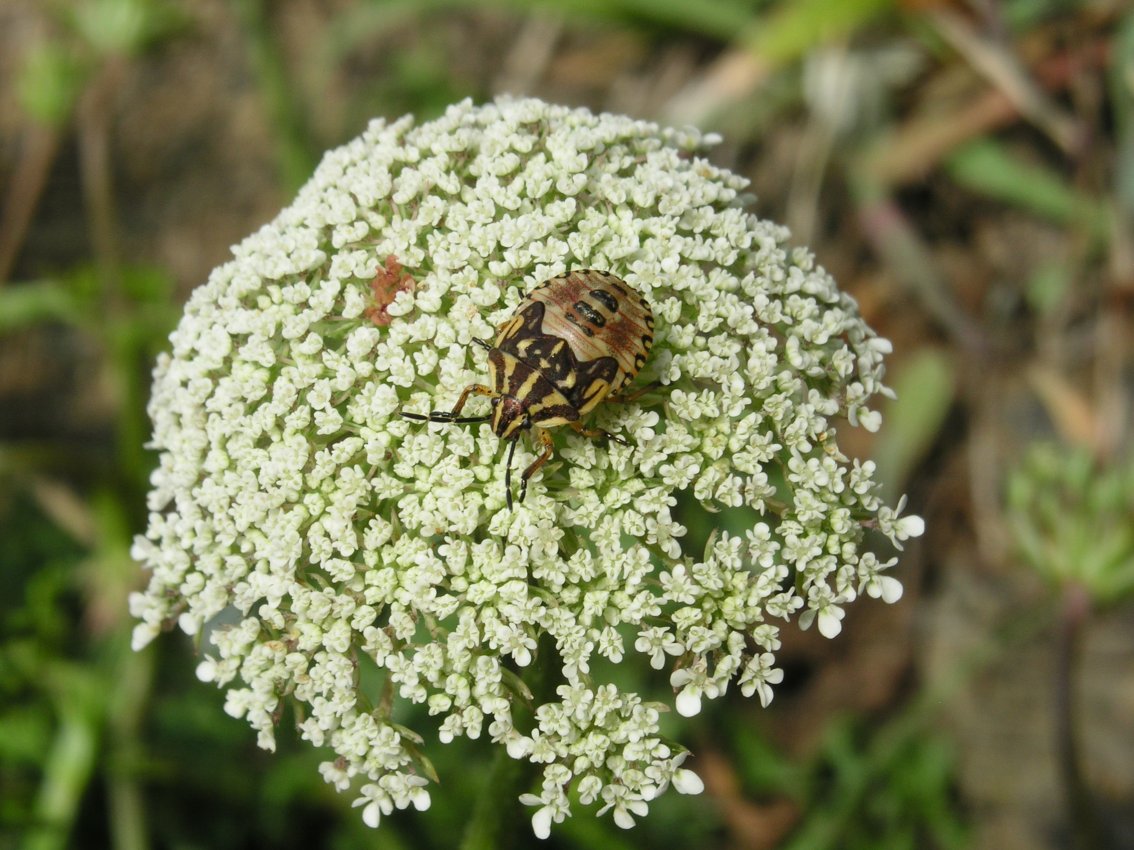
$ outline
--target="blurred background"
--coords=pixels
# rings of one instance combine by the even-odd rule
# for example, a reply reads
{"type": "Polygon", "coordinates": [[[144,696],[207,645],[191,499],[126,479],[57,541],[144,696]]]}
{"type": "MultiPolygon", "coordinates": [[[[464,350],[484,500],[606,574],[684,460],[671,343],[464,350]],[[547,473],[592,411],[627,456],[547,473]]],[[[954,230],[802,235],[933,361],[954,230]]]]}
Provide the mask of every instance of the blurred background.
{"type": "MultiPolygon", "coordinates": [[[[751,179],[758,214],[786,223],[857,300],[871,325],[895,343],[888,376],[900,399],[887,405],[880,435],[839,431],[846,450],[876,460],[892,503],[903,492],[929,530],[903,554],[901,603],[852,605],[839,640],[789,629],[780,659],[787,676],[769,710],[733,692],[680,733],[708,790],[700,799],[667,794],[633,833],[584,815],[570,819],[542,846],[572,848],[1117,848],[1134,846],[1134,468],[1130,444],[1134,362],[1134,15],[1122,0],[544,0],[0,0],[0,848],[444,848],[456,845],[490,754],[473,745],[430,746],[443,781],[430,812],[393,815],[374,833],[317,774],[322,755],[296,740],[285,713],[276,755],[260,752],[247,725],[224,715],[222,694],[194,679],[195,647],[180,632],[132,654],[124,597],[144,579],[127,550],[145,518],[148,374],[190,291],[244,238],[286,205],[325,151],[357,135],[372,116],[433,118],[453,101],[508,92],[722,133],[711,159],[751,179]]],[[[536,844],[524,827],[514,845],[536,844]]]]}

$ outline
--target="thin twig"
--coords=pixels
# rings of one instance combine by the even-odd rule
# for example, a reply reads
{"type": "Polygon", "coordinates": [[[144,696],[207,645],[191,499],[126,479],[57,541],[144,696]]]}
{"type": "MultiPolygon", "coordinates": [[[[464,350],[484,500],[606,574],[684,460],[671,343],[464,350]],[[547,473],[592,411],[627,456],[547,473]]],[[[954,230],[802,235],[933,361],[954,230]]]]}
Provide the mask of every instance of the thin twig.
{"type": "Polygon", "coordinates": [[[20,158],[13,174],[3,209],[0,213],[0,286],[9,279],[27,234],[60,146],[61,129],[40,124],[33,124],[28,126],[23,138],[20,158]]]}
{"type": "Polygon", "coordinates": [[[938,270],[930,252],[923,244],[902,210],[891,198],[881,193],[878,186],[870,187],[864,183],[860,187],[858,214],[864,235],[881,257],[912,290],[923,306],[964,350],[982,356],[989,350],[989,341],[980,326],[963,312],[950,295],[951,288],[938,270]]]}
{"type": "Polygon", "coordinates": [[[981,37],[961,16],[945,8],[929,11],[928,17],[945,40],[964,56],[973,67],[1003,93],[1019,112],[1043,131],[1069,155],[1077,152],[1085,136],[1081,123],[1058,107],[1032,80],[1019,64],[1014,53],[990,39],[981,37]]]}
{"type": "MultiPolygon", "coordinates": [[[[958,110],[943,114],[935,110],[923,117],[909,119],[893,135],[881,138],[878,144],[865,152],[859,169],[878,183],[885,185],[902,185],[919,179],[964,143],[1016,122],[1021,114],[1019,108],[1002,89],[990,88],[972,98],[958,110]]],[[[1048,57],[1034,69],[1034,74],[1046,91],[1061,91],[1080,71],[1104,67],[1109,60],[1110,51],[1108,42],[1099,41],[1074,54],[1062,53],[1048,57]]]]}
{"type": "Polygon", "coordinates": [[[539,10],[532,13],[525,21],[504,58],[493,90],[515,94],[525,94],[534,90],[538,82],[546,72],[549,64],[554,55],[564,28],[563,21],[559,15],[539,10]]]}
{"type": "Polygon", "coordinates": [[[77,117],[82,181],[95,259],[111,313],[121,310],[121,253],[111,151],[112,103],[127,67],[127,59],[115,56],[108,59],[80,100],[77,117]]]}

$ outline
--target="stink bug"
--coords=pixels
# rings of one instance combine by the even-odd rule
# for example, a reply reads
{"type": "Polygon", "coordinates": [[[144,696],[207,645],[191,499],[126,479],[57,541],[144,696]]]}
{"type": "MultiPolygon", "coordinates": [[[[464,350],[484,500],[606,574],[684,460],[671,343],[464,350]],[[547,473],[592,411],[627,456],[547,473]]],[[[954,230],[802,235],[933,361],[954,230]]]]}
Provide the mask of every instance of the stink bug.
{"type": "Polygon", "coordinates": [[[474,342],[488,351],[490,385],[472,384],[464,388],[451,412],[435,411],[427,415],[403,413],[403,417],[421,421],[468,423],[491,421],[495,434],[510,443],[505,481],[508,507],[512,508],[511,469],[515,446],[521,431],[536,426],[542,452],[521,474],[520,502],[525,498],[528,480],[552,455],[553,443],[546,429],[567,424],[580,434],[592,438],[606,437],[625,444],[625,440],[601,429],[584,427],[579,420],[605,399],[625,389],[642,368],[653,343],[654,318],[648,302],[626,282],[603,270],[578,270],[561,274],[538,285],[522,300],[510,318],[499,326],[494,344],[477,338],[474,342]],[[493,411],[485,416],[463,417],[458,416],[471,394],[490,397],[493,411]]]}

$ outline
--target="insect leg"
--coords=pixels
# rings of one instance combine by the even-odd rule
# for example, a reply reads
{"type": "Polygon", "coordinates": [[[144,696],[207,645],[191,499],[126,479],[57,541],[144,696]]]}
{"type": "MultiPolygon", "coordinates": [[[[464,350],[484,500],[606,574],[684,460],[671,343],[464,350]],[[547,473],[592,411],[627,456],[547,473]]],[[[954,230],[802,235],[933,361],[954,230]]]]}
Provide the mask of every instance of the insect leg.
{"type": "MultiPolygon", "coordinates": [[[[506,500],[509,511],[513,510],[513,505],[511,479],[512,465],[517,439],[512,439],[510,443],[506,464],[506,473],[505,477],[506,493],[506,500]]],[[[523,485],[526,489],[526,478],[523,485]]],[[[521,500],[524,498],[522,493],[521,500]]]]}
{"type": "Polygon", "coordinates": [[[629,445],[629,442],[624,438],[600,428],[587,428],[577,421],[567,423],[578,433],[591,439],[597,439],[604,438],[623,445],[629,445]]]}
{"type": "MultiPolygon", "coordinates": [[[[553,453],[553,442],[549,433],[545,430],[536,429],[539,430],[539,436],[542,452],[525,470],[521,477],[520,501],[522,502],[525,498],[528,481],[535,472],[546,463],[553,453]]],[[[511,465],[509,461],[509,476],[511,465]]]]}
{"type": "Polygon", "coordinates": [[[477,417],[459,417],[459,413],[463,408],[470,394],[474,394],[491,397],[495,397],[499,395],[496,391],[484,385],[472,384],[465,387],[451,411],[434,411],[427,415],[402,412],[402,416],[411,420],[451,423],[467,423],[484,422],[491,419],[491,414],[477,417]]]}
{"type": "Polygon", "coordinates": [[[658,379],[647,384],[628,394],[614,394],[606,397],[605,402],[622,403],[631,403],[662,384],[658,379]]]}

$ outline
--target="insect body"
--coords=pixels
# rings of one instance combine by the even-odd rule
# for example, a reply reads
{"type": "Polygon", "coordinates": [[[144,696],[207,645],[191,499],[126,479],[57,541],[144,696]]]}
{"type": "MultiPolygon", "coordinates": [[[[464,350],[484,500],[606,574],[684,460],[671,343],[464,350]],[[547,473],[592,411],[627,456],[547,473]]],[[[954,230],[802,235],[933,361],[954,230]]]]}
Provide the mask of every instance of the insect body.
{"type": "Polygon", "coordinates": [[[451,412],[436,411],[426,415],[403,413],[409,419],[450,423],[491,422],[494,432],[502,439],[510,441],[506,477],[508,507],[512,508],[511,479],[512,457],[520,432],[537,425],[542,452],[521,476],[520,502],[524,499],[529,478],[552,456],[553,444],[546,428],[565,425],[590,438],[606,437],[625,442],[603,430],[582,425],[580,419],[606,398],[625,389],[643,366],[653,342],[654,314],[645,299],[626,282],[605,271],[581,270],[563,273],[538,285],[522,300],[511,317],[499,326],[494,344],[480,339],[474,341],[488,351],[490,385],[474,384],[465,387],[451,412]],[[493,409],[489,415],[474,417],[458,416],[472,394],[490,397],[493,409]]]}

